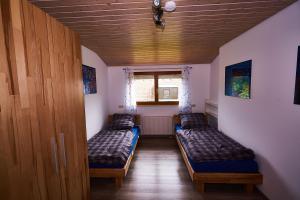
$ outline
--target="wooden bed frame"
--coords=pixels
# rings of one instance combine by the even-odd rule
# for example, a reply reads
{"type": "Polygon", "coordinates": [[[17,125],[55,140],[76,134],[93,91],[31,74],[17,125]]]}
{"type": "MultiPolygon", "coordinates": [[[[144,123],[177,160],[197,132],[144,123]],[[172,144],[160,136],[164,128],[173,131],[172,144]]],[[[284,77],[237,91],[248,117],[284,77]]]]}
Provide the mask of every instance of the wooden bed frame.
{"type": "MultiPolygon", "coordinates": [[[[137,145],[137,143],[136,143],[125,165],[123,168],[91,168],[89,169],[89,173],[90,177],[101,178],[115,178],[116,185],[119,187],[121,187],[123,183],[123,179],[127,174],[130,164],[133,158],[134,153],[137,145]]],[[[135,125],[140,125],[140,115],[135,115],[135,125]]],[[[111,114],[108,118],[108,123],[111,122],[112,118],[112,116],[111,114]]]]}
{"type": "MultiPolygon", "coordinates": [[[[193,169],[189,161],[186,153],[177,136],[176,134],[176,139],[182,155],[185,163],[188,169],[189,174],[192,180],[196,185],[197,190],[202,193],[205,191],[205,183],[214,183],[235,184],[244,184],[246,192],[249,193],[253,192],[255,185],[260,184],[262,184],[263,180],[263,178],[262,174],[258,173],[221,173],[195,172],[193,169]]],[[[174,124],[180,124],[180,121],[178,115],[173,116],[174,124]]]]}

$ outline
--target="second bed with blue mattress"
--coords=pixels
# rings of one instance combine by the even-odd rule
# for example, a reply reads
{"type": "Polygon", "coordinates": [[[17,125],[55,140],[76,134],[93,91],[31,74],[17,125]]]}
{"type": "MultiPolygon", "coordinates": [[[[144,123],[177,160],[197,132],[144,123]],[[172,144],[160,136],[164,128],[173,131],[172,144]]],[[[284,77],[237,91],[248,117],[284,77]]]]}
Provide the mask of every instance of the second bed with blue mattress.
{"type": "Polygon", "coordinates": [[[186,129],[182,129],[180,125],[176,125],[176,135],[185,151],[187,155],[189,162],[191,166],[195,172],[208,172],[241,173],[253,173],[258,172],[258,166],[256,161],[254,160],[255,156],[252,150],[248,149],[214,128],[204,127],[200,128],[186,129]]]}

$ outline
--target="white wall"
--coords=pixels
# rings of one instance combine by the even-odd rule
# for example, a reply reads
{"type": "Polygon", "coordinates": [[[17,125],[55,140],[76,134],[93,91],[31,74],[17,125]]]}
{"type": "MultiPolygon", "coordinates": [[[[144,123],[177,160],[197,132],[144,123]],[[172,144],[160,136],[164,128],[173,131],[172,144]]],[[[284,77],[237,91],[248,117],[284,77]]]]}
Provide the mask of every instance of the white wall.
{"type": "Polygon", "coordinates": [[[264,183],[260,188],[271,200],[296,199],[300,199],[300,119],[300,106],[293,104],[297,55],[297,48],[300,43],[300,0],[289,7],[221,47],[219,57],[220,61],[219,94],[219,128],[231,137],[248,147],[252,148],[256,153],[260,167],[260,171],[264,174],[264,183]],[[253,59],[252,72],[252,100],[244,100],[237,98],[224,96],[224,67],[233,64],[250,59],[253,59]]]}
{"type": "MultiPolygon", "coordinates": [[[[209,98],[209,84],[210,64],[202,64],[200,65],[188,65],[192,67],[190,79],[192,104],[197,105],[193,108],[193,112],[203,112],[205,99],[209,98]]],[[[108,67],[108,73],[109,97],[109,112],[110,114],[124,111],[124,108],[119,108],[119,106],[124,105],[125,89],[125,77],[123,69],[125,67],[108,67]]],[[[138,106],[137,110],[139,114],[147,116],[170,116],[178,113],[178,106],[138,106]]],[[[145,66],[142,68],[157,68],[161,67],[166,68],[170,67],[171,68],[178,67],[178,65],[166,65],[162,66],[145,66]]]]}
{"type": "Polygon", "coordinates": [[[85,110],[86,120],[87,138],[89,139],[101,129],[107,117],[108,110],[107,95],[107,67],[106,65],[97,54],[82,45],[81,51],[82,49],[82,60],[83,64],[92,67],[96,68],[97,89],[97,93],[93,94],[85,95],[85,110]]]}
{"type": "Polygon", "coordinates": [[[211,64],[210,81],[210,97],[209,99],[214,102],[218,102],[219,88],[219,56],[217,56],[211,64]]]}

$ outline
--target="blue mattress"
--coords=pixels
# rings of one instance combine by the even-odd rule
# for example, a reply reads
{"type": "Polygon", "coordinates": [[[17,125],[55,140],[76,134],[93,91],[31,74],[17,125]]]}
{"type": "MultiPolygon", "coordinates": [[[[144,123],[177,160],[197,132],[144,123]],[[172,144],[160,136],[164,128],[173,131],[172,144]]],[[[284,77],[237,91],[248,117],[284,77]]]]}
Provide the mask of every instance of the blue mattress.
{"type": "Polygon", "coordinates": [[[132,128],[132,131],[134,135],[131,146],[130,151],[130,153],[134,150],[135,146],[136,145],[139,138],[140,132],[140,131],[139,127],[136,126],[132,128]]]}
{"type": "MultiPolygon", "coordinates": [[[[258,165],[256,161],[254,160],[224,160],[216,161],[198,162],[194,162],[187,154],[189,162],[195,172],[217,172],[238,173],[253,173],[258,172],[258,165]]],[[[180,125],[176,125],[176,132],[182,129],[180,125]]]]}
{"type": "MultiPolygon", "coordinates": [[[[135,147],[138,141],[140,133],[140,130],[138,126],[136,126],[131,129],[132,131],[134,136],[133,137],[130,149],[130,154],[131,154],[135,147]]],[[[89,168],[123,168],[124,166],[118,164],[118,165],[101,164],[97,163],[89,163],[89,168]]]]}

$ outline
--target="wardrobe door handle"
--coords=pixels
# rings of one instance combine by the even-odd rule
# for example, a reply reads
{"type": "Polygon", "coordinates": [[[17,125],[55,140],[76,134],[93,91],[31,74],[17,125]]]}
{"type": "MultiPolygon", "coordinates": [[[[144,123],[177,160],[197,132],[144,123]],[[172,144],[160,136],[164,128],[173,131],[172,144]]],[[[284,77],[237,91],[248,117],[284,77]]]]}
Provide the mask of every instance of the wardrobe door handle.
{"type": "Polygon", "coordinates": [[[57,147],[56,142],[54,137],[52,137],[51,139],[51,143],[52,159],[53,167],[55,171],[56,174],[58,174],[59,168],[58,164],[57,151],[57,147]]]}
{"type": "Polygon", "coordinates": [[[65,144],[64,133],[62,133],[60,134],[61,142],[61,151],[64,167],[66,168],[67,163],[66,159],[65,144]]]}

